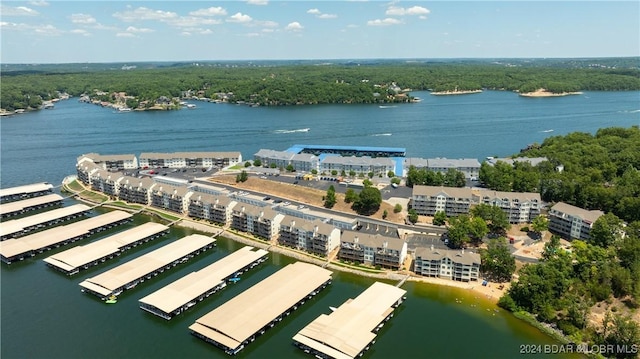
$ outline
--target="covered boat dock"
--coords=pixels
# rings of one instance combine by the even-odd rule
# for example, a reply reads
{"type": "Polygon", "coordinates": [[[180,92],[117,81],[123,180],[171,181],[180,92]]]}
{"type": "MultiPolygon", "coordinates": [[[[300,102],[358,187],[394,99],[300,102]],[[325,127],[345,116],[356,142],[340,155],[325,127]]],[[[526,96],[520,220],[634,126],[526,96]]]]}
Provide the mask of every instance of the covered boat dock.
{"type": "Polygon", "coordinates": [[[45,181],[41,183],[37,183],[26,185],[2,189],[0,189],[0,203],[5,203],[23,199],[30,198],[47,194],[52,192],[53,186],[45,181]]]}
{"type": "Polygon", "coordinates": [[[52,228],[19,238],[11,239],[0,242],[0,259],[5,263],[10,264],[14,261],[23,259],[29,256],[34,256],[37,252],[41,253],[49,249],[74,242],[78,240],[86,238],[98,232],[121,224],[130,221],[133,215],[123,211],[117,210],[69,224],[52,228]]]}
{"type": "Polygon", "coordinates": [[[4,241],[5,240],[22,236],[36,229],[42,228],[85,215],[92,209],[83,203],[70,206],[56,209],[22,218],[5,221],[2,222],[2,226],[0,228],[0,240],[4,241]]]}
{"type": "Polygon", "coordinates": [[[103,300],[112,295],[118,295],[125,290],[133,289],[137,284],[142,282],[146,279],[150,279],[160,273],[188,260],[214,246],[216,241],[214,238],[197,234],[193,234],[170,243],[150,252],[84,281],[80,284],[82,291],[93,294],[99,297],[103,300]]]}
{"type": "Polygon", "coordinates": [[[276,324],[331,283],[331,272],[316,265],[300,262],[288,265],[197,320],[189,328],[192,334],[224,350],[228,354],[236,354],[257,337],[276,324]]]}
{"type": "Polygon", "coordinates": [[[2,219],[23,214],[30,211],[53,206],[61,205],[63,201],[63,197],[57,194],[50,194],[17,201],[0,204],[0,215],[2,219]]]}
{"type": "Polygon", "coordinates": [[[361,356],[375,341],[376,333],[393,315],[394,309],[402,303],[406,291],[392,285],[376,282],[354,299],[348,300],[328,315],[322,314],[296,334],[293,338],[294,344],[306,352],[319,358],[352,359],[361,356]]]}
{"type": "Polygon", "coordinates": [[[252,247],[246,246],[200,270],[189,274],[139,300],[141,309],[168,320],[225,287],[228,280],[256,266],[266,260],[269,251],[258,249],[254,251],[252,247]]]}
{"type": "Polygon", "coordinates": [[[45,263],[52,268],[56,269],[68,275],[73,275],[78,273],[82,269],[86,269],[119,255],[123,252],[144,242],[147,242],[163,235],[169,231],[169,227],[158,223],[148,222],[138,226],[115,234],[83,246],[78,246],[56,254],[44,259],[45,263]]]}

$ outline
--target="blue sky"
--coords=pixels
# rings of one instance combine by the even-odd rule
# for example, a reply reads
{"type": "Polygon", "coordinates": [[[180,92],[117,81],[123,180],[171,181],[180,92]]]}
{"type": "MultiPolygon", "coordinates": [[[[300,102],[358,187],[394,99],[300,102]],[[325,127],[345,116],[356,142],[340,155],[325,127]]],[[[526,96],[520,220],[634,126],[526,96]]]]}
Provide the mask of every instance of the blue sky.
{"type": "Polygon", "coordinates": [[[3,1],[0,6],[0,62],[5,63],[47,63],[291,59],[442,58],[508,58],[640,56],[640,2],[636,0],[615,2],[609,1],[278,1],[271,0],[225,1],[61,1],[54,0],[3,1]]]}

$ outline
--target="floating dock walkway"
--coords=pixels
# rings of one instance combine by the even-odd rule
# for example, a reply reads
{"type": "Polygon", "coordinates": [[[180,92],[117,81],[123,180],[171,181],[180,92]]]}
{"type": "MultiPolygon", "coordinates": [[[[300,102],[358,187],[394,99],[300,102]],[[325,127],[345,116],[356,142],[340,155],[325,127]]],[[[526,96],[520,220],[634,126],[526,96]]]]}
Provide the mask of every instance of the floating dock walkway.
{"type": "Polygon", "coordinates": [[[15,187],[0,189],[0,203],[5,203],[39,196],[47,194],[52,193],[53,185],[46,182],[37,183],[15,187]]]}
{"type": "Polygon", "coordinates": [[[113,268],[94,277],[87,279],[80,284],[83,292],[94,294],[104,300],[113,295],[119,295],[125,290],[131,289],[146,279],[150,279],[160,273],[188,260],[214,246],[216,241],[214,238],[197,234],[193,234],[170,243],[160,248],[136,258],[117,267],[113,268]]]}
{"type": "Polygon", "coordinates": [[[132,215],[123,211],[117,210],[69,224],[48,229],[19,238],[11,239],[0,242],[0,260],[8,264],[18,260],[22,260],[27,257],[33,256],[46,250],[68,244],[88,237],[98,232],[127,222],[131,220],[132,215]]]}
{"type": "Polygon", "coordinates": [[[236,354],[257,337],[276,324],[331,283],[331,272],[316,265],[300,262],[288,265],[197,320],[189,328],[192,334],[224,350],[228,354],[236,354]]]}
{"type": "Polygon", "coordinates": [[[43,208],[50,207],[62,204],[64,198],[57,194],[49,194],[7,203],[0,204],[0,215],[2,219],[23,214],[27,212],[43,208]]]}
{"type": "Polygon", "coordinates": [[[299,331],[293,338],[295,345],[306,352],[318,358],[352,359],[361,356],[375,341],[376,334],[379,330],[393,315],[393,310],[403,302],[406,291],[392,285],[376,282],[354,299],[348,300],[328,315],[323,314],[299,331]]]}
{"type": "Polygon", "coordinates": [[[155,239],[169,232],[169,227],[158,223],[148,222],[138,226],[115,234],[83,246],[78,246],[53,255],[43,260],[48,266],[69,275],[77,274],[82,269],[87,269],[114,257],[129,249],[138,245],[155,239]]]}
{"type": "Polygon", "coordinates": [[[0,228],[0,240],[4,241],[5,240],[22,236],[36,229],[43,228],[75,218],[86,215],[91,209],[91,208],[83,204],[78,204],[70,206],[56,209],[22,218],[5,221],[2,222],[2,226],[0,228]]]}
{"type": "Polygon", "coordinates": [[[225,287],[229,279],[247,271],[265,261],[269,252],[261,249],[253,250],[253,247],[244,247],[198,271],[189,274],[154,292],[139,300],[140,308],[153,314],[168,320],[193,306],[198,302],[225,287]]]}

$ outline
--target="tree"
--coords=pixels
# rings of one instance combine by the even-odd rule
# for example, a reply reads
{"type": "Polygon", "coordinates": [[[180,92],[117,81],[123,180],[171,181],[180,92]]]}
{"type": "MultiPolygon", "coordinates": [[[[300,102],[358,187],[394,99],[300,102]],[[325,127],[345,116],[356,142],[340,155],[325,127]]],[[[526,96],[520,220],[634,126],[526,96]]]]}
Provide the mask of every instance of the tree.
{"type": "Polygon", "coordinates": [[[628,350],[616,350],[613,354],[618,358],[632,358],[636,357],[640,340],[640,325],[630,316],[615,315],[612,320],[609,311],[603,321],[603,344],[611,345],[615,348],[625,348],[628,350]]]}
{"type": "Polygon", "coordinates": [[[395,175],[394,171],[390,171],[392,170],[388,171],[387,176],[387,177],[391,178],[395,177],[395,175]]]}
{"type": "Polygon", "coordinates": [[[290,164],[286,166],[286,170],[289,172],[294,172],[295,170],[295,169],[292,164],[290,164]]]}
{"type": "Polygon", "coordinates": [[[247,168],[251,166],[251,162],[250,161],[246,161],[244,164],[244,167],[247,168]]]}
{"type": "Polygon", "coordinates": [[[324,199],[324,207],[327,208],[332,208],[335,204],[337,202],[335,189],[333,185],[331,185],[328,189],[326,195],[324,199]]]}
{"type": "Polygon", "coordinates": [[[311,169],[311,174],[316,175],[318,174],[318,171],[315,169],[311,169]]]}
{"type": "Polygon", "coordinates": [[[351,203],[356,201],[358,197],[358,195],[352,188],[348,188],[345,193],[345,197],[344,199],[345,203],[351,203]]]}
{"type": "Polygon", "coordinates": [[[338,173],[338,171],[336,170],[332,170],[331,173],[332,176],[336,176],[338,173]]]}
{"type": "Polygon", "coordinates": [[[363,182],[363,186],[365,187],[369,187],[373,185],[373,182],[372,181],[368,179],[364,179],[363,182]]]}
{"type": "Polygon", "coordinates": [[[362,215],[369,215],[375,213],[379,208],[382,201],[382,197],[380,191],[375,187],[370,186],[366,186],[359,194],[358,198],[351,207],[358,213],[362,215]]]}
{"type": "Polygon", "coordinates": [[[384,212],[383,210],[382,219],[386,219],[388,216],[388,212],[385,208],[384,212]]]}
{"type": "Polygon", "coordinates": [[[437,211],[434,215],[433,222],[434,225],[439,225],[437,226],[445,225],[447,220],[447,217],[445,212],[441,211],[437,211]]]}
{"type": "Polygon", "coordinates": [[[369,171],[367,175],[369,178],[373,178],[374,174],[375,173],[371,171],[370,172],[369,171]]]}
{"type": "Polygon", "coordinates": [[[277,168],[277,164],[274,162],[272,162],[269,167],[274,169],[277,168]]]}
{"type": "Polygon", "coordinates": [[[242,170],[241,173],[236,176],[236,183],[240,182],[244,182],[247,181],[248,177],[248,175],[246,171],[244,170],[242,170]]]}
{"type": "Polygon", "coordinates": [[[402,205],[398,203],[394,206],[394,208],[393,212],[396,213],[400,213],[402,210],[402,205]]]}
{"type": "Polygon", "coordinates": [[[516,268],[515,259],[510,252],[505,237],[498,237],[500,238],[490,240],[488,244],[487,250],[481,252],[481,256],[482,260],[481,269],[488,277],[495,281],[502,282],[510,281],[513,274],[516,268]]]}
{"type": "Polygon", "coordinates": [[[539,215],[532,220],[531,224],[531,228],[532,230],[535,234],[536,238],[541,238],[541,233],[544,231],[548,230],[548,222],[547,218],[541,215],[539,215]]]}
{"type": "Polygon", "coordinates": [[[589,234],[589,242],[591,243],[605,248],[614,243],[620,236],[622,229],[622,221],[617,216],[612,213],[608,213],[602,216],[601,216],[594,222],[589,234]]]}
{"type": "Polygon", "coordinates": [[[253,165],[257,167],[263,166],[262,165],[262,163],[260,159],[256,159],[253,161],[253,165]]]}
{"type": "Polygon", "coordinates": [[[459,215],[449,219],[449,225],[448,229],[447,236],[449,240],[449,244],[454,248],[460,248],[470,241],[469,235],[471,230],[471,218],[466,215],[459,215]]]}
{"type": "Polygon", "coordinates": [[[417,223],[418,221],[419,216],[417,212],[413,209],[409,209],[408,212],[408,220],[413,224],[417,223]]]}
{"type": "Polygon", "coordinates": [[[493,233],[504,234],[511,226],[505,213],[502,209],[496,206],[485,204],[480,204],[471,209],[472,215],[484,219],[487,223],[489,230],[493,233]]]}

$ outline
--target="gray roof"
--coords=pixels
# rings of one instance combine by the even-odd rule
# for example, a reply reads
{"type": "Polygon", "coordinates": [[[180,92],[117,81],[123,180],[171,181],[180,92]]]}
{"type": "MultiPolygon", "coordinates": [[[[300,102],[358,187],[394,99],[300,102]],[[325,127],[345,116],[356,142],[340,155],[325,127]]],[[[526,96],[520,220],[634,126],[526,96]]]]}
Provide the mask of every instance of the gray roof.
{"type": "Polygon", "coordinates": [[[595,222],[600,216],[604,215],[604,212],[597,210],[588,210],[578,207],[563,202],[559,202],[550,208],[553,211],[557,211],[574,217],[578,217],[591,222],[595,222]]]}
{"type": "Polygon", "coordinates": [[[441,158],[431,158],[427,160],[428,162],[428,167],[433,168],[479,168],[480,164],[478,160],[474,158],[453,159],[441,158]]]}
{"type": "Polygon", "coordinates": [[[294,155],[293,153],[282,151],[278,151],[266,149],[261,149],[253,156],[257,157],[273,159],[279,160],[283,160],[287,161],[292,159],[294,155]]]}
{"type": "Polygon", "coordinates": [[[292,161],[309,162],[319,159],[314,155],[313,154],[299,153],[300,154],[295,154],[291,159],[292,161]]]}
{"type": "Polygon", "coordinates": [[[459,263],[469,265],[476,263],[479,264],[481,263],[481,258],[480,254],[462,250],[454,250],[438,248],[430,248],[418,247],[415,252],[416,258],[421,258],[424,260],[441,260],[445,258],[448,258],[455,263],[459,263]]]}
{"type": "Polygon", "coordinates": [[[327,156],[323,161],[323,163],[331,163],[345,165],[368,166],[372,165],[377,166],[395,166],[395,162],[389,158],[378,157],[374,158],[362,156],[362,157],[350,156],[352,157],[334,156],[327,156]]]}
{"type": "Polygon", "coordinates": [[[541,198],[539,193],[521,192],[512,192],[490,191],[481,191],[480,194],[482,198],[489,197],[489,199],[493,199],[497,198],[502,200],[506,198],[511,201],[517,199],[521,202],[534,201],[541,202],[541,198]]]}
{"type": "Polygon", "coordinates": [[[428,167],[428,161],[427,159],[419,158],[405,158],[404,162],[404,166],[408,167],[410,166],[414,166],[418,168],[428,167]]]}
{"type": "Polygon", "coordinates": [[[386,248],[400,251],[403,247],[405,242],[397,237],[384,236],[380,234],[361,233],[363,232],[345,230],[342,234],[341,238],[341,242],[352,243],[357,243],[367,247],[374,248],[383,248],[387,243],[386,248]]]}
{"type": "Polygon", "coordinates": [[[450,198],[467,198],[471,199],[473,196],[473,191],[469,188],[448,187],[438,186],[428,186],[417,185],[413,187],[412,195],[415,196],[419,195],[422,196],[437,196],[443,194],[450,198]]]}
{"type": "Polygon", "coordinates": [[[336,229],[335,227],[329,224],[325,223],[321,219],[316,219],[312,221],[288,215],[285,215],[280,223],[282,225],[290,226],[294,229],[298,229],[307,232],[315,232],[317,226],[317,233],[325,235],[330,235],[332,231],[336,229]]]}
{"type": "Polygon", "coordinates": [[[172,153],[140,153],[140,159],[165,159],[188,158],[236,158],[240,157],[240,152],[176,152],[172,153]]]}
{"type": "Polygon", "coordinates": [[[133,154],[106,155],[101,155],[97,153],[89,153],[81,155],[77,159],[78,161],[84,158],[88,158],[97,163],[99,162],[112,161],[132,161],[136,159],[135,155],[133,154]]]}
{"type": "Polygon", "coordinates": [[[155,183],[152,179],[148,177],[138,178],[131,176],[122,176],[119,180],[119,184],[126,187],[137,188],[150,189],[155,183]]]}

